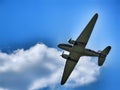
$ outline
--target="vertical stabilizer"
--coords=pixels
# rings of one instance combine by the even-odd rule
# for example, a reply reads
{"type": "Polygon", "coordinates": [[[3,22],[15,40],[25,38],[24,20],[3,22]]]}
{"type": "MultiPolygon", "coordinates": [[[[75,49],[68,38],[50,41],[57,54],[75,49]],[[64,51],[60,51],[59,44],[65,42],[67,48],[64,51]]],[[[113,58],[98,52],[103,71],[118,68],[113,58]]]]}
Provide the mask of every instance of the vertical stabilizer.
{"type": "Polygon", "coordinates": [[[102,66],[105,61],[106,57],[110,51],[111,50],[111,46],[107,46],[99,55],[98,64],[100,66],[102,66]]]}

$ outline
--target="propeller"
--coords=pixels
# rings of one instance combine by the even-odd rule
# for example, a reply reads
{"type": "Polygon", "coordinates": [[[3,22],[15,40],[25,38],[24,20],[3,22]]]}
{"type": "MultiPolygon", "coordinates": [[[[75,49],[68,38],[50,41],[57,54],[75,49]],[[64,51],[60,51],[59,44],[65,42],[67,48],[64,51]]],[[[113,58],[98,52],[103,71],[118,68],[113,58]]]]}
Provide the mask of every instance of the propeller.
{"type": "Polygon", "coordinates": [[[61,57],[64,53],[64,51],[63,51],[61,57]]]}
{"type": "Polygon", "coordinates": [[[101,50],[98,50],[98,53],[101,53],[101,50]]]}
{"type": "Polygon", "coordinates": [[[69,42],[73,39],[71,38],[67,41],[69,42]]]}

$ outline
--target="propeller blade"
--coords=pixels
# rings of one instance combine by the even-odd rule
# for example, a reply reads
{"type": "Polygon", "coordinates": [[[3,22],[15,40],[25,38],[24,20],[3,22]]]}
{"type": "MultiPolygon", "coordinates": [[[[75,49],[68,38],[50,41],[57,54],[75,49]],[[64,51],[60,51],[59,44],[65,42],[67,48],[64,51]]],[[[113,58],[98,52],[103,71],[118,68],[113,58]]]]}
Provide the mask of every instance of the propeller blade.
{"type": "Polygon", "coordinates": [[[61,57],[64,53],[64,52],[63,50],[62,55],[60,55],[61,57]]]}
{"type": "Polygon", "coordinates": [[[73,39],[71,38],[67,41],[69,42],[73,39]]]}

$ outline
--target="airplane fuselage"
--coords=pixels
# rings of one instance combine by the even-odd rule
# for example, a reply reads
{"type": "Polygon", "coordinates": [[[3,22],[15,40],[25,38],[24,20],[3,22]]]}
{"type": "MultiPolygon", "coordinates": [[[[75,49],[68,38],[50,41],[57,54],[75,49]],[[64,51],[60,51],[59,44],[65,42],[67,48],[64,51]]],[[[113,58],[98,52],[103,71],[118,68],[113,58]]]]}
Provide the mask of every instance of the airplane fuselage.
{"type": "Polygon", "coordinates": [[[59,44],[58,47],[69,52],[74,52],[78,53],[82,56],[99,56],[100,53],[94,51],[90,49],[84,48],[79,48],[79,49],[78,51],[78,46],[74,47],[72,45],[66,44],[59,44]]]}

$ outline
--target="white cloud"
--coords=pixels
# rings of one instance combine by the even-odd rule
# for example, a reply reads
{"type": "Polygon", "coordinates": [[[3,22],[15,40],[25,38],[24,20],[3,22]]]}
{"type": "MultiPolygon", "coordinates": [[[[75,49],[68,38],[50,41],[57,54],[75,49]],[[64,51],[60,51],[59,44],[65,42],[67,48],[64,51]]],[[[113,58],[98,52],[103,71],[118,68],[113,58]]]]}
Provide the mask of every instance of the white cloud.
{"type": "MultiPolygon", "coordinates": [[[[26,89],[33,90],[46,87],[53,88],[57,85],[61,83],[60,82],[62,76],[63,68],[64,70],[65,59],[61,58],[60,56],[61,52],[54,48],[50,48],[43,44],[36,44],[36,45],[27,50],[21,49],[19,49],[10,54],[0,52],[0,76],[2,76],[5,78],[1,79],[4,81],[4,85],[2,83],[2,85],[0,84],[1,88],[3,86],[1,85],[5,86],[6,88],[10,88],[10,90],[13,88],[14,88],[17,90],[21,90],[20,88],[26,89]],[[18,85],[17,84],[21,84],[21,87],[18,85]],[[11,82],[14,83],[14,84],[11,84],[11,82]],[[7,81],[5,81],[6,79],[7,77],[7,81]],[[10,73],[9,74],[9,75],[6,74],[10,73]],[[14,85],[15,83],[16,85],[14,85]]],[[[69,79],[65,85],[65,87],[73,87],[88,84],[95,81],[97,76],[99,75],[99,68],[95,62],[90,60],[92,59],[87,57],[82,57],[77,65],[75,69],[71,75],[69,79]]]]}
{"type": "Polygon", "coordinates": [[[9,90],[5,88],[1,88],[0,86],[0,90],[9,90]]]}

